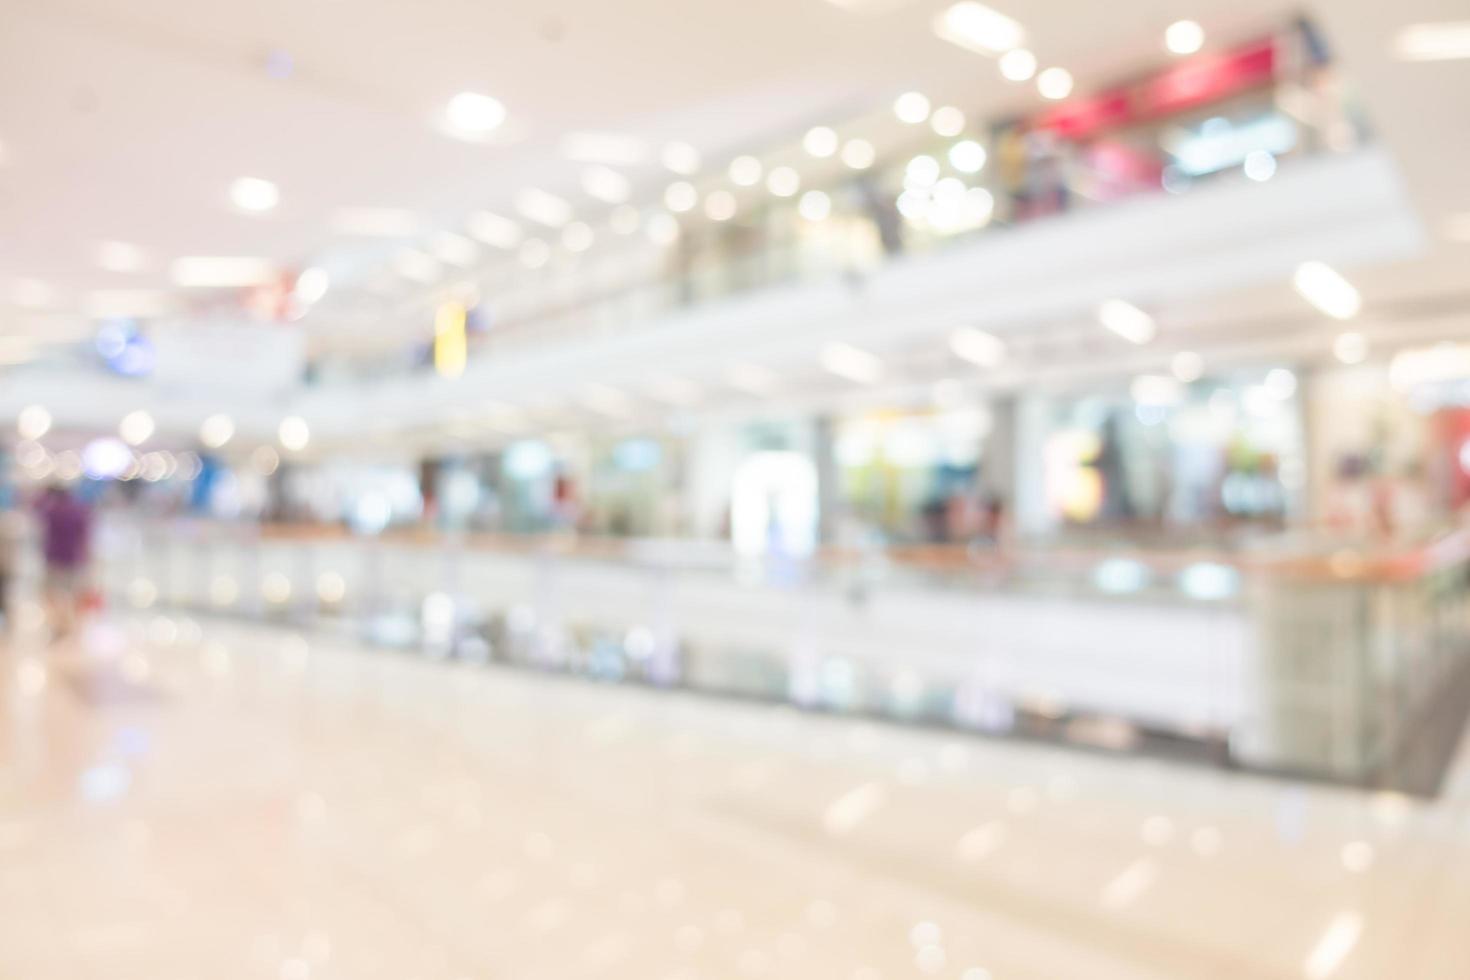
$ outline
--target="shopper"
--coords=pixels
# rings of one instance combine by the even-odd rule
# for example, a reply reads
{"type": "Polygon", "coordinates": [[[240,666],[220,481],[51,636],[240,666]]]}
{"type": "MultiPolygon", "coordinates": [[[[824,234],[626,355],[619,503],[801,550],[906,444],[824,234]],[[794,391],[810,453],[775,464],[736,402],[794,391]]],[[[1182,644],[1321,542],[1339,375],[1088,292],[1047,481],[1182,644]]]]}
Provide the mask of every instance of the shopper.
{"type": "Polygon", "coordinates": [[[43,590],[49,619],[54,637],[59,638],[68,634],[76,623],[90,549],[91,514],[87,506],[59,485],[52,485],[45,490],[37,506],[42,535],[42,548],[46,566],[43,590]]]}

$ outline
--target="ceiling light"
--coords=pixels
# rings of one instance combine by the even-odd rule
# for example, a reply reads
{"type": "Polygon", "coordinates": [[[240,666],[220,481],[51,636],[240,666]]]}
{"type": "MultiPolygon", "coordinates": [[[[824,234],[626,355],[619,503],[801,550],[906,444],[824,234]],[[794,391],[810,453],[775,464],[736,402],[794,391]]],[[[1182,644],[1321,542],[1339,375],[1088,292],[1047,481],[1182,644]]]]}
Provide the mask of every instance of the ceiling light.
{"type": "Polygon", "coordinates": [[[151,415],[143,410],[136,410],[124,416],[119,425],[119,434],[124,441],[130,445],[137,446],[147,441],[153,434],[155,430],[155,423],[151,415]]]}
{"type": "Polygon", "coordinates": [[[692,184],[686,181],[680,181],[672,184],[666,189],[663,199],[666,206],[675,213],[683,213],[691,210],[698,204],[698,193],[692,184]]]}
{"type": "Polygon", "coordinates": [[[309,267],[301,272],[297,277],[294,286],[293,293],[299,301],[309,305],[317,302],[324,297],[330,287],[330,277],[326,270],[320,267],[309,267]]]}
{"type": "Polygon", "coordinates": [[[104,241],[97,247],[97,264],[106,271],[121,273],[136,273],[142,271],[146,263],[146,259],[143,250],[136,245],[119,241],[104,241]]]}
{"type": "Polygon", "coordinates": [[[900,121],[909,124],[918,124],[923,122],[930,116],[930,103],[927,97],[918,92],[907,92],[896,99],[893,106],[895,114],[900,121]]]}
{"type": "Polygon", "coordinates": [[[565,135],[561,141],[561,153],[570,160],[586,163],[596,163],[613,166],[631,166],[643,163],[648,159],[648,148],[643,141],[635,137],[621,134],[597,132],[577,132],[565,135]]]}
{"type": "Polygon", "coordinates": [[[1470,58],[1470,21],[1427,23],[1410,25],[1399,32],[1393,44],[1394,53],[1399,59],[1407,61],[1429,61],[1454,60],[1470,58]]]}
{"type": "Polygon", "coordinates": [[[634,402],[626,393],[609,386],[596,384],[588,387],[584,392],[580,400],[588,408],[600,414],[616,418],[625,418],[631,414],[634,402]]]}
{"type": "Polygon", "coordinates": [[[17,306],[34,309],[50,306],[56,301],[55,292],[50,285],[37,279],[24,278],[14,281],[11,290],[11,301],[17,306]]]}
{"type": "Polygon", "coordinates": [[[1275,175],[1277,168],[1276,158],[1269,152],[1264,150],[1254,150],[1246,155],[1242,165],[1242,169],[1246,177],[1253,181],[1262,182],[1269,180],[1275,175]]]}
{"type": "Polygon", "coordinates": [[[446,264],[466,268],[473,266],[479,257],[479,250],[473,241],[461,235],[445,231],[435,236],[431,243],[431,250],[438,259],[446,264]]]}
{"type": "Polygon", "coordinates": [[[372,237],[403,238],[413,237],[423,232],[423,223],[415,213],[404,209],[364,207],[350,207],[337,210],[332,220],[332,229],[339,234],[372,237]]]}
{"type": "Polygon", "coordinates": [[[1187,55],[1199,51],[1204,44],[1205,34],[1200,24],[1191,20],[1180,20],[1169,25],[1165,32],[1165,45],[1168,51],[1176,55],[1187,55]]]}
{"type": "Polygon", "coordinates": [[[526,188],[517,193],[514,204],[517,210],[526,218],[539,224],[554,228],[560,228],[572,219],[573,213],[571,205],[563,199],[543,190],[535,188],[526,188]]]}
{"type": "Polygon", "coordinates": [[[726,378],[731,387],[758,396],[764,396],[772,392],[776,386],[778,379],[774,372],[760,365],[748,363],[736,363],[726,372],[726,378]]]}
{"type": "Polygon", "coordinates": [[[1369,347],[1368,342],[1362,333],[1355,332],[1344,332],[1335,338],[1333,346],[1334,356],[1342,363],[1346,365],[1355,365],[1363,362],[1367,358],[1369,347]]]}
{"type": "Polygon", "coordinates": [[[832,342],[823,347],[820,354],[820,363],[829,372],[843,378],[862,384],[873,384],[881,380],[884,372],[884,365],[882,359],[868,351],[843,342],[832,342]]]}
{"type": "Polygon", "coordinates": [[[41,405],[30,405],[23,409],[17,417],[17,433],[23,439],[33,441],[39,440],[51,429],[53,422],[50,412],[41,405]]]}
{"type": "Polygon", "coordinates": [[[235,433],[235,425],[232,419],[227,414],[215,414],[206,418],[201,424],[199,434],[201,443],[206,447],[212,449],[219,449],[228,443],[233,437],[235,433]]]}
{"type": "Polygon", "coordinates": [[[743,155],[732,160],[728,169],[730,180],[740,186],[753,186],[760,181],[763,171],[762,162],[753,156],[743,155]]]}
{"type": "Polygon", "coordinates": [[[1156,334],[1156,326],[1152,317],[1141,309],[1125,301],[1115,299],[1106,301],[1100,305],[1097,312],[1098,318],[1103,326],[1126,340],[1139,345],[1149,342],[1156,334]]]}
{"type": "Polygon", "coordinates": [[[394,257],[393,268],[402,277],[421,284],[431,284],[439,279],[443,271],[440,262],[428,254],[414,250],[404,250],[394,257]]]}
{"type": "Polygon", "coordinates": [[[1042,71],[1037,78],[1038,90],[1043,97],[1049,100],[1059,100],[1064,99],[1072,93],[1074,83],[1071,74],[1065,69],[1054,67],[1042,71]]]}
{"type": "Polygon", "coordinates": [[[521,243],[518,250],[518,258],[522,265],[531,269],[537,269],[543,267],[549,259],[551,254],[550,246],[544,241],[533,237],[521,243]]]}
{"type": "Polygon", "coordinates": [[[1006,357],[1006,345],[998,337],[974,327],[962,327],[955,330],[950,336],[950,347],[955,355],[980,367],[991,368],[998,366],[1006,357]]]}
{"type": "Polygon", "coordinates": [[[1203,359],[1200,354],[1192,351],[1180,351],[1174,355],[1171,361],[1171,373],[1179,382],[1187,384],[1196,381],[1203,375],[1204,365],[1203,359]]]}
{"type": "Polygon", "coordinates": [[[486,137],[503,123],[506,117],[505,107],[500,101],[490,96],[474,92],[463,92],[451,98],[446,109],[446,118],[451,135],[464,139],[477,140],[486,137]]]}
{"type": "Polygon", "coordinates": [[[863,170],[871,167],[876,158],[876,152],[872,143],[863,139],[851,139],[844,144],[841,153],[842,162],[850,168],[857,170],[863,170]]]}
{"type": "Polygon", "coordinates": [[[1293,277],[1294,288],[1305,299],[1323,313],[1336,319],[1345,320],[1354,317],[1361,308],[1361,298],[1357,289],[1330,266],[1320,261],[1309,261],[1299,266],[1293,277]]]}
{"type": "Polygon", "coordinates": [[[276,207],[279,201],[279,192],[277,186],[269,180],[252,177],[240,177],[232,183],[229,190],[230,199],[236,208],[245,212],[258,213],[269,211],[276,207]]]}
{"type": "Polygon", "coordinates": [[[87,315],[96,318],[151,318],[165,315],[173,309],[173,299],[166,291],[157,290],[134,289],[130,290],[99,290],[91,293],[86,304],[87,315]]]}
{"type": "Polygon", "coordinates": [[[831,127],[819,126],[808,130],[803,139],[803,147],[811,156],[819,158],[829,158],[837,151],[839,140],[837,133],[831,127]]]}
{"type": "Polygon", "coordinates": [[[276,265],[268,259],[249,257],[183,257],[172,262],[170,268],[171,279],[176,285],[186,288],[233,288],[257,285],[271,280],[276,274],[276,265]]]}
{"type": "Polygon", "coordinates": [[[656,244],[664,246],[672,245],[680,237],[681,229],[678,221],[670,213],[659,211],[649,217],[646,224],[645,230],[649,240],[656,244]]]}
{"type": "Polygon", "coordinates": [[[610,204],[620,204],[628,200],[631,193],[631,182],[622,174],[604,165],[595,165],[583,169],[581,176],[581,183],[584,190],[589,196],[610,204]]]}
{"type": "Polygon", "coordinates": [[[1021,25],[1009,17],[972,0],[965,0],[951,6],[936,16],[932,28],[940,38],[975,52],[992,55],[999,54],[1020,46],[1026,40],[1021,25]]]}
{"type": "Polygon", "coordinates": [[[725,221],[733,217],[737,211],[737,202],[733,194],[729,190],[719,189],[710,193],[705,200],[705,211],[708,217],[716,221],[725,221]]]}
{"type": "Polygon", "coordinates": [[[792,168],[788,166],[780,166],[771,170],[767,180],[767,186],[771,193],[779,197],[790,197],[795,195],[800,187],[800,175],[792,168]]]}
{"type": "Polygon", "coordinates": [[[1024,82],[1030,80],[1035,74],[1038,66],[1036,56],[1029,50],[1022,48],[1017,48],[1006,53],[999,59],[998,66],[1003,78],[1013,82],[1024,82]]]}
{"type": "Polygon", "coordinates": [[[912,184],[919,187],[932,187],[938,179],[941,172],[941,166],[935,158],[926,154],[921,154],[911,159],[905,167],[905,186],[912,184]]]}
{"type": "Polygon", "coordinates": [[[966,120],[963,112],[955,106],[944,106],[934,111],[930,121],[931,126],[938,135],[949,137],[955,136],[964,130],[966,120]]]}
{"type": "Polygon", "coordinates": [[[505,250],[514,249],[522,240],[522,232],[519,224],[508,218],[486,211],[480,211],[471,215],[467,223],[468,232],[478,240],[493,247],[505,250]]]}
{"type": "Polygon", "coordinates": [[[949,150],[947,155],[949,161],[954,168],[964,173],[976,173],[983,169],[987,161],[987,152],[981,144],[973,140],[963,140],[953,145],[949,150]]]}
{"type": "Polygon", "coordinates": [[[299,416],[292,415],[285,418],[279,423],[277,435],[279,441],[283,448],[293,452],[298,452],[306,448],[310,440],[310,431],[307,422],[299,416]]]}
{"type": "Polygon", "coordinates": [[[699,170],[701,161],[699,151],[687,142],[674,141],[665,144],[661,153],[661,160],[664,166],[671,171],[683,175],[692,175],[699,170]]]}
{"type": "Polygon", "coordinates": [[[669,377],[653,381],[648,387],[648,394],[657,400],[679,406],[689,406],[695,404],[700,400],[701,392],[697,385],[685,379],[669,377]]]}
{"type": "Polygon", "coordinates": [[[616,234],[625,235],[632,234],[637,231],[641,223],[641,219],[637,208],[630,205],[625,204],[613,209],[609,218],[610,227],[616,234]]]}
{"type": "Polygon", "coordinates": [[[802,195],[798,207],[799,214],[806,220],[814,222],[826,219],[831,211],[831,200],[827,194],[818,190],[811,190],[802,195]]]}
{"type": "Polygon", "coordinates": [[[562,245],[569,251],[579,253],[587,250],[593,244],[594,234],[590,226],[583,222],[577,221],[567,225],[562,231],[561,236],[562,245]]]}

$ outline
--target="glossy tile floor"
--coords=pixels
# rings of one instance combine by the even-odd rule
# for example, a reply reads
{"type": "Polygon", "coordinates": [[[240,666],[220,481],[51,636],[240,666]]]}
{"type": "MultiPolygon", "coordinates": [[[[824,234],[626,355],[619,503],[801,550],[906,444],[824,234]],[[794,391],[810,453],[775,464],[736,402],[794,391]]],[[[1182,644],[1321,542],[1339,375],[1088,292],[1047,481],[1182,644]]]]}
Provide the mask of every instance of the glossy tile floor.
{"type": "Polygon", "coordinates": [[[1464,978],[1470,970],[1470,761],[1461,754],[1442,799],[1431,803],[1009,742],[965,738],[500,670],[435,663],[318,636],[161,616],[95,623],[74,641],[49,649],[21,633],[0,656],[0,980],[187,980],[375,978],[394,980],[791,978],[797,980],[1176,978],[1464,978]]]}

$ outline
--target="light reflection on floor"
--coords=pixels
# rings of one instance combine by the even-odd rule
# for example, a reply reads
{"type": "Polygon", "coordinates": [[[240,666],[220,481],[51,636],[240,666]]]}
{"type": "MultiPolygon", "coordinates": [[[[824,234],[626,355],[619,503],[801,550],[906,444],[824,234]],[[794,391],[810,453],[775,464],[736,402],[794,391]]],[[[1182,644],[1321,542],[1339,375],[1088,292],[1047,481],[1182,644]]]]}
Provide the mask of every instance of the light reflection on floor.
{"type": "Polygon", "coordinates": [[[1470,767],[1462,757],[1435,803],[1043,747],[802,715],[790,710],[431,662],[268,629],[156,616],[96,625],[78,640],[49,651],[23,635],[0,655],[0,977],[39,980],[234,978],[418,980],[620,978],[683,980],[756,977],[842,980],[1068,978],[1462,978],[1470,941],[1460,922],[1470,911],[1470,767]]]}

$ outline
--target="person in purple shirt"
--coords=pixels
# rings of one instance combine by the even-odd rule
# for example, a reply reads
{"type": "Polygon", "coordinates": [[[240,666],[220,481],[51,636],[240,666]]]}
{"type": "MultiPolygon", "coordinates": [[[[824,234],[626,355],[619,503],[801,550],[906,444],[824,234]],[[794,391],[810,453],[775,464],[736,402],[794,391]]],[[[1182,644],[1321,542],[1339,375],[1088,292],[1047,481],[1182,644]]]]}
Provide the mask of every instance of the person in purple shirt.
{"type": "Polygon", "coordinates": [[[45,490],[37,504],[37,515],[41,524],[42,547],[45,563],[44,593],[54,634],[58,637],[66,635],[75,624],[89,555],[92,518],[89,508],[59,485],[52,485],[45,490]]]}

